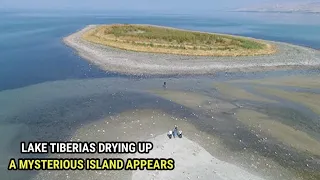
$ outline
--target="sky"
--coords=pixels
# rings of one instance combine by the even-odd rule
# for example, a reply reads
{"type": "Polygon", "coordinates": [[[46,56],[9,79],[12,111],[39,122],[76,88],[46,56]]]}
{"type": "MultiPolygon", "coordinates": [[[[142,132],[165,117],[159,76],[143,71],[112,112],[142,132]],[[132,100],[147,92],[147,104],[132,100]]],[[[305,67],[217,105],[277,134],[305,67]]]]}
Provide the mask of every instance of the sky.
{"type": "Polygon", "coordinates": [[[157,11],[161,10],[174,11],[191,11],[189,10],[198,11],[225,10],[246,7],[263,3],[270,3],[295,2],[306,2],[306,0],[0,0],[0,9],[63,9],[98,10],[142,10],[157,11]]]}

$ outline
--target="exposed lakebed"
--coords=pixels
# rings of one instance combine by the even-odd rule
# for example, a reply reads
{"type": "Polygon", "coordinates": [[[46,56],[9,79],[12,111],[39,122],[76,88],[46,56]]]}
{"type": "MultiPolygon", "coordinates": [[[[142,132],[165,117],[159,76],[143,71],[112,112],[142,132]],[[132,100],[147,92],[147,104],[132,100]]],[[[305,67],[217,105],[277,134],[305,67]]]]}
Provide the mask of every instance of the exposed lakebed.
{"type": "MultiPolygon", "coordinates": [[[[1,91],[0,96],[0,102],[6,105],[0,111],[0,117],[5,120],[1,123],[1,129],[7,132],[5,144],[1,149],[1,165],[5,168],[10,157],[19,157],[19,141],[36,141],[76,140],[87,141],[145,140],[164,133],[176,124],[181,128],[187,138],[199,144],[212,155],[224,161],[235,164],[266,179],[319,179],[320,163],[320,140],[319,105],[317,99],[319,95],[319,76],[316,72],[305,75],[285,75],[275,79],[271,77],[248,80],[250,78],[239,78],[235,80],[222,80],[216,77],[148,78],[144,79],[108,78],[81,80],[69,80],[44,83],[13,90],[1,91]],[[162,87],[164,81],[167,81],[167,89],[162,87]]],[[[126,172],[119,176],[115,176],[116,172],[105,172],[101,174],[94,172],[58,172],[57,178],[67,178],[86,177],[96,179],[102,179],[107,177],[130,178],[130,173],[126,172]]],[[[20,176],[39,179],[51,176],[45,172],[38,174],[22,172],[20,176]]],[[[19,179],[19,173],[13,174],[3,169],[4,179],[19,179]]]]}

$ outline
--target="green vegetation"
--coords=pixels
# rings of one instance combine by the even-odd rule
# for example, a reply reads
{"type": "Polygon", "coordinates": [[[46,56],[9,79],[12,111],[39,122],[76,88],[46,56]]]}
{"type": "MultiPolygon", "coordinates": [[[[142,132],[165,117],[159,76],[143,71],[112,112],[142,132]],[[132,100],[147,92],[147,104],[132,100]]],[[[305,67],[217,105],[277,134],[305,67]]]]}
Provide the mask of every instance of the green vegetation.
{"type": "Polygon", "coordinates": [[[102,25],[104,26],[99,26],[90,30],[83,35],[83,38],[88,41],[113,47],[129,50],[147,52],[193,55],[224,56],[258,55],[271,54],[275,52],[275,48],[269,44],[257,40],[232,36],[198,32],[194,32],[169,28],[151,26],[137,25],[102,25]]]}

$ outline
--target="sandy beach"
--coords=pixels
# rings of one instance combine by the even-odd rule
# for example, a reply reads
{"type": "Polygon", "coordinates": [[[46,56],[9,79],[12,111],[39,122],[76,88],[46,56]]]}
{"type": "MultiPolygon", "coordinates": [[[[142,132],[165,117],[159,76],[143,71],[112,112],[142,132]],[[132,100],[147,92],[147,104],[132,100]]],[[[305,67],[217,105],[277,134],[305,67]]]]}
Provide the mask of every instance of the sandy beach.
{"type": "Polygon", "coordinates": [[[116,72],[124,74],[137,75],[176,75],[199,74],[213,74],[218,71],[257,71],[275,69],[287,69],[301,67],[320,66],[320,55],[319,51],[309,48],[278,42],[269,42],[274,45],[275,45],[278,51],[275,55],[268,55],[245,57],[206,57],[190,56],[163,54],[146,53],[129,51],[122,50],[95,44],[86,41],[81,38],[81,35],[92,28],[96,27],[96,25],[89,25],[83,29],[64,38],[63,41],[66,45],[76,50],[81,57],[98,66],[102,69],[106,71],[116,72]]]}

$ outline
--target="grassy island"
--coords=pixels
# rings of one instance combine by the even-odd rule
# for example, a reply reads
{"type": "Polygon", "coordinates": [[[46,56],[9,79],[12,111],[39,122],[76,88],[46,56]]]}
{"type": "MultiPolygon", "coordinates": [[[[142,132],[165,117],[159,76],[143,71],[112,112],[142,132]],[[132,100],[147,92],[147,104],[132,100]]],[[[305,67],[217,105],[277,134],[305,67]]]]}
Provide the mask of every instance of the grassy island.
{"type": "Polygon", "coordinates": [[[112,24],[114,25],[103,25],[97,26],[89,30],[82,35],[82,38],[87,41],[94,43],[108,46],[121,49],[142,52],[161,53],[185,55],[200,56],[245,56],[266,55],[275,53],[276,51],[275,47],[262,41],[250,38],[240,37],[235,36],[209,33],[181,30],[170,28],[146,25],[112,24]]]}

